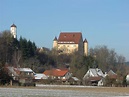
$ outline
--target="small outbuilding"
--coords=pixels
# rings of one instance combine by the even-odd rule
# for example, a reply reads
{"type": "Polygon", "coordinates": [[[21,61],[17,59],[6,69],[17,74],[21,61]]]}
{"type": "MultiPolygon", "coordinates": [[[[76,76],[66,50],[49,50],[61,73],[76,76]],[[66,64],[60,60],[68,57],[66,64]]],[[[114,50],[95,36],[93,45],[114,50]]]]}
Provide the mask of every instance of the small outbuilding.
{"type": "Polygon", "coordinates": [[[81,81],[76,77],[70,77],[72,78],[68,78],[70,79],[68,80],[71,86],[72,85],[80,85],[81,83],[81,81]]]}

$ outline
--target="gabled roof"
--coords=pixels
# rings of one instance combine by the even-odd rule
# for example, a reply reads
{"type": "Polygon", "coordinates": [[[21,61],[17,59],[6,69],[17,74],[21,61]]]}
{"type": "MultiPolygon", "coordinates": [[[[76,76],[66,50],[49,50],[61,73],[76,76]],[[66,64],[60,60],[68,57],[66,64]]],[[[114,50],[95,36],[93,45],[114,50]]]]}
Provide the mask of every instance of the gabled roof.
{"type": "Polygon", "coordinates": [[[90,72],[94,75],[92,76],[97,76],[95,77],[100,76],[104,76],[104,75],[101,69],[95,68],[96,69],[92,68],[88,70],[90,70],[90,72]]]}
{"type": "Polygon", "coordinates": [[[107,76],[109,76],[109,78],[113,79],[117,79],[117,74],[111,70],[107,73],[107,76]]]}
{"type": "Polygon", "coordinates": [[[19,68],[17,69],[21,72],[33,72],[33,70],[29,68],[19,68]]]}
{"type": "Polygon", "coordinates": [[[15,76],[17,76],[21,73],[17,70],[18,69],[10,66],[5,67],[7,68],[9,73],[11,73],[15,76]]]}
{"type": "Polygon", "coordinates": [[[59,69],[51,69],[53,70],[48,70],[44,71],[43,75],[44,74],[50,76],[56,76],[60,77],[65,76],[65,74],[69,71],[66,69],[61,69],[63,70],[59,69]]]}
{"type": "Polygon", "coordinates": [[[6,68],[10,71],[8,72],[11,73],[15,76],[17,76],[21,73],[19,72],[33,72],[34,73],[32,69],[28,68],[17,68],[9,66],[6,68]]]}
{"type": "Polygon", "coordinates": [[[116,73],[111,70],[108,72],[108,75],[118,75],[116,73]]]}
{"type": "Polygon", "coordinates": [[[48,77],[44,74],[37,73],[33,76],[35,76],[35,79],[47,79],[48,77]]]}
{"type": "Polygon", "coordinates": [[[104,75],[101,69],[95,68],[90,68],[84,76],[83,79],[86,79],[90,77],[98,77],[96,78],[100,77],[104,77],[104,75]]]}
{"type": "Polygon", "coordinates": [[[80,32],[61,32],[58,39],[58,43],[69,43],[72,44],[70,43],[78,44],[80,40],[82,37],[82,33],[80,32]]]}
{"type": "Polygon", "coordinates": [[[73,80],[76,81],[81,81],[76,77],[72,77],[73,80]]]}

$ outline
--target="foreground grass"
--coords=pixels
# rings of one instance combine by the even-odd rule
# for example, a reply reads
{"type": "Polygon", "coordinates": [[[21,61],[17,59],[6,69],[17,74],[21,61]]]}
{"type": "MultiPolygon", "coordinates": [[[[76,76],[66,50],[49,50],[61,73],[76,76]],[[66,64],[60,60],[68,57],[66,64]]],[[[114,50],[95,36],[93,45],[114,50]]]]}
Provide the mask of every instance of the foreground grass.
{"type": "Polygon", "coordinates": [[[70,86],[66,85],[68,86],[64,85],[44,85],[42,86],[38,86],[34,87],[30,86],[29,87],[17,86],[0,86],[2,88],[3,87],[4,88],[8,87],[6,88],[20,88],[35,89],[45,89],[60,90],[69,90],[80,91],[84,91],[82,92],[87,91],[92,92],[90,91],[95,92],[107,92],[111,93],[109,92],[120,93],[129,93],[129,87],[99,87],[95,86],[95,87],[81,86],[70,86]]]}
{"type": "Polygon", "coordinates": [[[123,93],[129,93],[129,87],[86,87],[88,86],[80,87],[75,87],[77,86],[73,87],[75,86],[69,87],[63,87],[59,86],[61,87],[56,86],[52,87],[46,86],[42,86],[44,87],[35,87],[41,89],[43,88],[48,89],[53,89],[66,90],[70,90],[83,91],[87,91],[92,92],[90,91],[95,92],[110,92],[123,93]]]}

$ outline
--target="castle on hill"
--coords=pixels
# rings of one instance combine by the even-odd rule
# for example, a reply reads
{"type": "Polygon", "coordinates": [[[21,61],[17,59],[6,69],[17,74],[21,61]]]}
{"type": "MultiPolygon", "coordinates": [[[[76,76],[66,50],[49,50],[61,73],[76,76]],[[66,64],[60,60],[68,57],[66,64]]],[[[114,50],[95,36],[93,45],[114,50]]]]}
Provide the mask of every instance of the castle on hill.
{"type": "Polygon", "coordinates": [[[80,32],[61,32],[57,40],[57,37],[54,38],[53,43],[53,48],[61,52],[62,53],[69,54],[74,52],[77,51],[81,54],[83,55],[83,53],[86,57],[88,54],[88,42],[85,38],[83,42],[82,33],[80,32]]]}
{"type": "MultiPolygon", "coordinates": [[[[81,32],[61,32],[57,40],[57,37],[54,38],[53,43],[53,48],[59,51],[60,55],[61,53],[70,54],[77,51],[78,52],[82,55],[83,55],[87,56],[88,54],[88,40],[87,42],[86,37],[83,41],[82,34],[81,32]]],[[[14,24],[12,24],[10,28],[10,32],[14,38],[17,38],[17,26],[14,24]]]]}

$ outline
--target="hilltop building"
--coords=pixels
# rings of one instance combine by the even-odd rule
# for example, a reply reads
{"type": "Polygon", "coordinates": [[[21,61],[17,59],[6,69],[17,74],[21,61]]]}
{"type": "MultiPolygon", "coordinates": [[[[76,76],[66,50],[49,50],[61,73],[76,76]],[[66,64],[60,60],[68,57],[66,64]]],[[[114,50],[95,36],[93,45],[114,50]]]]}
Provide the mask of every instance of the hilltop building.
{"type": "Polygon", "coordinates": [[[36,50],[40,53],[46,53],[50,52],[49,48],[43,47],[39,48],[36,50]]]}
{"type": "Polygon", "coordinates": [[[16,38],[17,38],[17,26],[14,24],[12,24],[10,28],[10,31],[13,37],[16,38]]]}
{"type": "Polygon", "coordinates": [[[57,38],[57,37],[54,38],[53,43],[53,48],[61,52],[62,53],[64,53],[69,54],[74,52],[77,51],[81,54],[83,55],[83,54],[87,56],[88,54],[88,43],[86,39],[83,41],[82,34],[81,32],[61,32],[58,39],[57,38]]]}

